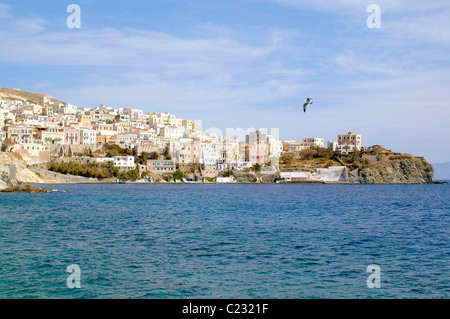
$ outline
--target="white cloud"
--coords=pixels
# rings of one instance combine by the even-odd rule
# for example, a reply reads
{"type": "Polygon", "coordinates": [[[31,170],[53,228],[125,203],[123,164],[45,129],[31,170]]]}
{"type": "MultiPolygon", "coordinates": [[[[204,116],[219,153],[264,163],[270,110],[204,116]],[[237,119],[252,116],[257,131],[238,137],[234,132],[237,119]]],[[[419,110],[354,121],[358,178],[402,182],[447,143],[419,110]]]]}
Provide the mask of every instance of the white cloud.
{"type": "Polygon", "coordinates": [[[11,11],[12,7],[9,5],[4,3],[0,3],[0,18],[3,19],[7,19],[12,17],[11,11]]]}
{"type": "Polygon", "coordinates": [[[394,1],[390,0],[369,0],[365,1],[345,0],[336,0],[332,1],[326,0],[317,0],[313,1],[305,0],[262,0],[296,7],[302,9],[307,9],[315,11],[330,12],[337,15],[346,14],[366,14],[366,9],[369,4],[376,4],[380,6],[383,12],[394,14],[405,14],[431,11],[436,10],[448,9],[450,4],[441,0],[430,0],[426,1],[418,0],[398,0],[394,1]]]}
{"type": "Polygon", "coordinates": [[[387,20],[383,25],[383,26],[396,43],[409,44],[413,43],[418,44],[438,44],[448,46],[450,45],[450,8],[445,8],[436,12],[423,13],[399,17],[387,20]]]}
{"type": "Polygon", "coordinates": [[[205,125],[219,127],[279,127],[282,138],[313,136],[335,139],[337,133],[344,133],[349,130],[359,131],[367,143],[378,143],[420,155],[422,149],[433,154],[428,140],[448,142],[449,93],[444,84],[450,83],[450,75],[445,47],[448,43],[450,28],[443,29],[448,6],[433,0],[425,4],[415,0],[405,8],[406,1],[395,2],[379,1],[382,8],[382,30],[365,30],[366,5],[344,0],[331,2],[320,0],[316,2],[296,1],[288,4],[328,13],[334,12],[364,26],[347,30],[330,30],[331,43],[322,43],[320,33],[313,36],[270,26],[255,35],[241,26],[237,28],[213,24],[196,26],[186,36],[176,36],[167,32],[121,28],[113,28],[54,31],[47,29],[47,21],[34,17],[12,23],[0,32],[0,43],[9,50],[0,50],[0,62],[23,64],[41,67],[43,77],[36,85],[55,97],[82,106],[96,106],[102,103],[116,107],[138,107],[148,111],[169,111],[183,117],[203,119],[205,125]],[[79,67],[82,80],[69,77],[55,88],[56,79],[46,78],[45,69],[48,65],[55,69],[66,66],[79,67]],[[305,96],[313,96],[315,103],[305,115],[299,108],[305,96]],[[416,10],[427,7],[424,13],[416,14],[416,10]],[[17,27],[25,21],[28,28],[17,27]]]}
{"type": "Polygon", "coordinates": [[[13,32],[17,35],[19,34],[24,35],[33,35],[40,32],[46,30],[45,26],[49,23],[46,20],[38,17],[34,17],[36,18],[18,19],[14,19],[11,23],[11,28],[13,32]]]}
{"type": "Polygon", "coordinates": [[[129,29],[125,30],[111,29],[70,31],[62,32],[51,32],[40,35],[28,35],[30,31],[39,31],[43,29],[43,21],[20,21],[14,24],[15,28],[22,24],[27,28],[21,33],[3,32],[0,37],[3,46],[8,46],[10,50],[0,51],[0,57],[1,61],[16,62],[76,65],[154,65],[155,61],[162,63],[202,61],[206,63],[241,63],[256,59],[262,59],[266,57],[278,48],[282,39],[278,32],[274,32],[266,45],[258,46],[250,46],[225,37],[217,38],[207,38],[185,39],[160,32],[136,30],[129,29]],[[23,51],[24,42],[28,49],[35,54],[30,54],[23,51]]]}
{"type": "Polygon", "coordinates": [[[399,40],[405,44],[409,44],[413,41],[417,41],[421,43],[432,43],[450,45],[450,2],[439,0],[430,0],[426,1],[420,0],[376,0],[372,1],[338,0],[331,1],[327,0],[317,0],[313,1],[301,0],[263,0],[277,3],[303,9],[331,14],[337,17],[345,17],[354,27],[358,24],[365,25],[366,18],[371,14],[366,11],[368,5],[373,3],[379,5],[381,9],[381,31],[392,38],[392,43],[399,44],[399,40]]]}

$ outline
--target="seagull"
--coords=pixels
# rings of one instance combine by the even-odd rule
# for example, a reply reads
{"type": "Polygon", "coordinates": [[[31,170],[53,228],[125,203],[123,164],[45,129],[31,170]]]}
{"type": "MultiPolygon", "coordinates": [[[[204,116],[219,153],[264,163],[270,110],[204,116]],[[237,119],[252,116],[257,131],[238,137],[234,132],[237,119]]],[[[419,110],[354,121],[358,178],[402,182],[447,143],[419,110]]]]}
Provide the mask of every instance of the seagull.
{"type": "Polygon", "coordinates": [[[304,112],[306,112],[306,108],[308,104],[312,104],[313,102],[312,103],[312,98],[307,98],[304,104],[303,103],[303,108],[304,112]]]}

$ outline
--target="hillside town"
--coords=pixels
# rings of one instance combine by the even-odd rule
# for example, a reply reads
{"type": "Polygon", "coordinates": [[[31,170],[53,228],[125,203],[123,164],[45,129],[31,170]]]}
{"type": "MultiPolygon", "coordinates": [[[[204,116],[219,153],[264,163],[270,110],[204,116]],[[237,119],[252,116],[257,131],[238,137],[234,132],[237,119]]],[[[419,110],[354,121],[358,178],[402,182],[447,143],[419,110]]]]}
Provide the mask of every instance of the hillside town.
{"type": "Polygon", "coordinates": [[[200,178],[211,180],[219,177],[230,178],[225,173],[230,170],[237,171],[250,170],[256,168],[261,171],[279,172],[280,157],[287,152],[297,152],[310,148],[328,148],[331,152],[346,153],[362,150],[361,135],[350,132],[338,135],[336,141],[329,140],[324,146],[324,139],[319,137],[306,137],[299,141],[291,139],[283,141],[263,130],[250,131],[243,137],[231,136],[221,136],[203,131],[198,122],[189,119],[179,118],[172,114],[151,112],[147,113],[140,109],[128,108],[114,108],[103,105],[93,108],[80,107],[67,103],[59,102],[46,95],[41,95],[38,104],[29,101],[5,99],[0,101],[0,138],[2,151],[14,152],[20,155],[28,165],[40,166],[55,160],[61,162],[75,157],[98,163],[108,163],[121,172],[133,171],[138,173],[131,176],[137,179],[168,173],[172,174],[177,171],[186,172],[193,171],[196,180],[200,178]]]}

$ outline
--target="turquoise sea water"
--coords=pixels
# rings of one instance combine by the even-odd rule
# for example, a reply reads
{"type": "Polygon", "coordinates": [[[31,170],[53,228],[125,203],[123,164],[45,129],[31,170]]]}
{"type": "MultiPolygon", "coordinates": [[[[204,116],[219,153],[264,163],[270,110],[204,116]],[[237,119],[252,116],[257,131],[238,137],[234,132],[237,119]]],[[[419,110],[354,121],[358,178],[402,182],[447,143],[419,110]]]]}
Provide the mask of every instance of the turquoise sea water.
{"type": "Polygon", "coordinates": [[[71,191],[37,194],[0,194],[0,298],[450,298],[449,266],[450,256],[449,229],[450,220],[449,185],[127,185],[50,185],[54,189],[71,191]],[[69,289],[66,284],[67,267],[72,264],[80,265],[81,273],[81,288],[69,289]],[[381,269],[381,288],[368,289],[366,267],[376,263],[381,269]]]}

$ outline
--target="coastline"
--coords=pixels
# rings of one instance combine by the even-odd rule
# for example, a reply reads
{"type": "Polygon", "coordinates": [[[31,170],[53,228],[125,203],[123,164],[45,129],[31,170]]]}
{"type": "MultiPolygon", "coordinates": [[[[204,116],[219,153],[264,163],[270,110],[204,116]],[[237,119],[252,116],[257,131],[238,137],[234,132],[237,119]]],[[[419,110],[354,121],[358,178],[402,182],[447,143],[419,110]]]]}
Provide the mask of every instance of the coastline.
{"type": "Polygon", "coordinates": [[[208,181],[203,175],[198,175],[175,180],[175,176],[168,181],[162,176],[153,175],[149,178],[137,179],[110,177],[102,179],[52,171],[41,167],[27,165],[23,159],[2,152],[4,158],[2,166],[2,183],[0,189],[19,187],[27,185],[33,185],[37,187],[46,187],[46,185],[91,184],[131,184],[136,185],[159,184],[166,184],[170,185],[177,184],[224,184],[267,185],[272,184],[289,185],[293,184],[308,185],[324,184],[329,185],[356,185],[363,184],[368,185],[445,184],[449,181],[434,180],[432,167],[423,159],[403,159],[382,162],[369,168],[359,168],[352,170],[346,166],[330,166],[326,168],[319,168],[311,172],[301,172],[290,166],[268,172],[234,171],[230,178],[225,178],[220,175],[213,181],[208,181]]]}
{"type": "Polygon", "coordinates": [[[64,183],[60,182],[44,183],[34,183],[36,182],[24,183],[24,184],[37,186],[54,185],[92,185],[110,185],[114,184],[121,185],[438,185],[449,184],[450,181],[446,180],[441,181],[436,181],[429,183],[365,183],[343,182],[316,182],[300,181],[290,182],[268,183],[235,182],[230,183],[208,182],[127,182],[123,183],[107,181],[103,182],[102,181],[94,182],[76,182],[64,183]]]}
{"type": "MultiPolygon", "coordinates": [[[[235,182],[231,183],[201,182],[131,182],[123,183],[107,181],[90,182],[52,183],[26,183],[17,187],[12,187],[0,189],[0,193],[30,193],[28,194],[45,193],[59,192],[61,191],[51,188],[46,188],[50,185],[57,185],[63,187],[67,185],[115,185],[113,184],[122,185],[132,185],[134,186],[139,185],[144,186],[153,185],[157,186],[164,185],[183,185],[183,187],[189,185],[208,185],[212,187],[219,185],[256,185],[260,186],[279,185],[287,186],[288,185],[327,185],[331,186],[340,185],[355,186],[359,185],[372,186],[385,186],[390,185],[394,186],[407,185],[440,185],[449,184],[449,181],[446,180],[442,181],[435,181],[431,183],[371,183],[373,184],[365,183],[339,182],[313,182],[299,181],[291,182],[269,183],[255,183],[235,182]]],[[[69,192],[67,189],[62,192],[69,192]]]]}

